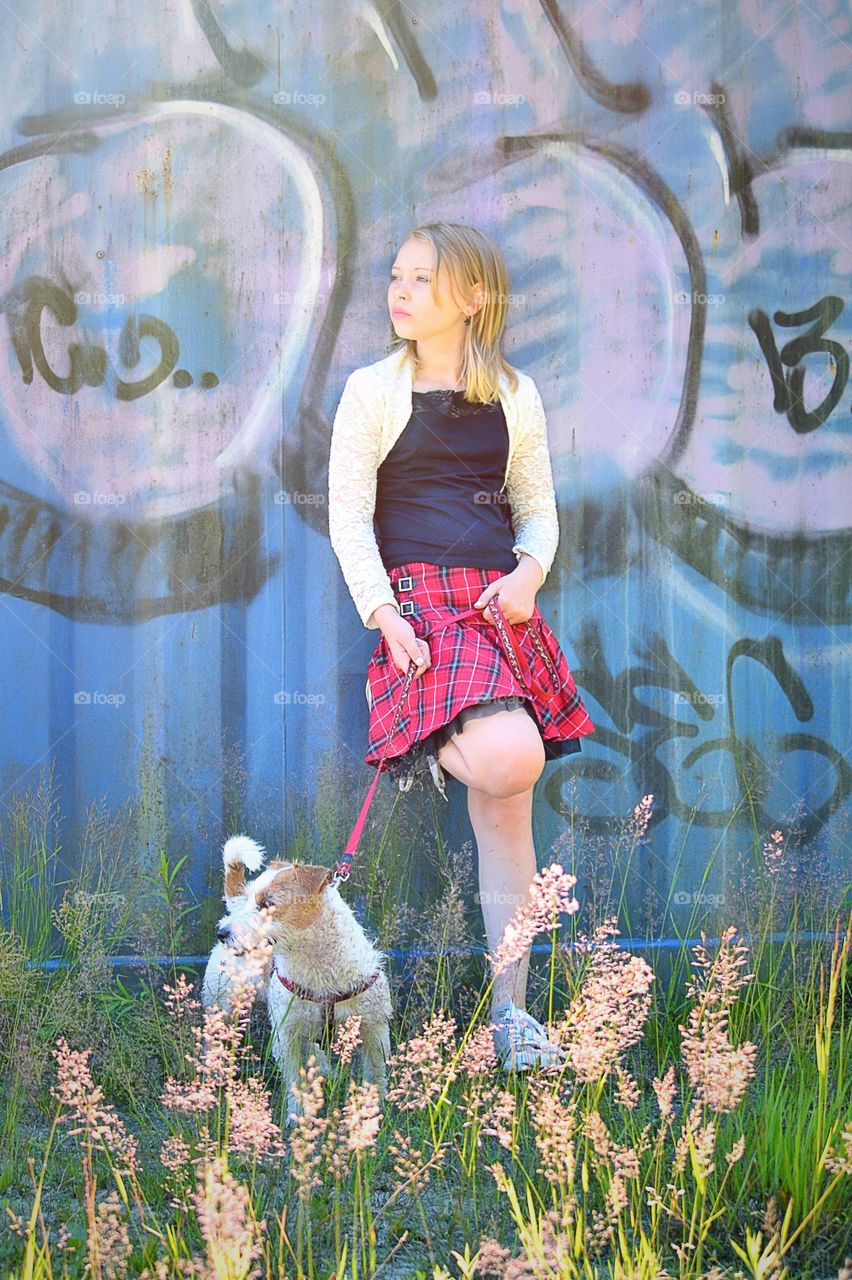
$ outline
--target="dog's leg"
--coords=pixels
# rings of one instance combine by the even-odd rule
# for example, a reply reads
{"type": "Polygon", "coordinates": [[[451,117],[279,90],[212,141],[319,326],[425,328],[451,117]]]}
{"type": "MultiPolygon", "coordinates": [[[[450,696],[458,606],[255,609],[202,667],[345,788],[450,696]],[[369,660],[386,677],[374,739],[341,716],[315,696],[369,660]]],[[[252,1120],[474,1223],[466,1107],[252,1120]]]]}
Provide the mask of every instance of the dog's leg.
{"type": "Polygon", "coordinates": [[[307,1052],[314,1055],[317,1065],[317,1069],[326,1079],[331,1074],[331,1065],[326,1051],[318,1041],[309,1041],[307,1044],[307,1052]]]}
{"type": "Polygon", "coordinates": [[[276,1061],[286,1100],[287,1124],[292,1123],[303,1111],[293,1092],[293,1085],[298,1081],[298,1073],[301,1062],[301,1038],[291,1033],[291,1029],[284,1024],[273,1025],[271,1044],[272,1054],[276,1061]]]}
{"type": "Polygon", "coordinates": [[[233,961],[229,961],[227,950],[221,943],[216,943],[212,949],[205,971],[201,992],[203,1008],[208,1011],[214,1004],[226,1014],[233,1011],[232,990],[234,979],[233,961]]]}
{"type": "Polygon", "coordinates": [[[362,1026],[362,1047],[363,1079],[365,1083],[373,1083],[377,1086],[380,1099],[384,1098],[386,1091],[386,1063],[391,1051],[389,1027],[387,1023],[373,1024],[362,1026]]]}
{"type": "Polygon", "coordinates": [[[286,1123],[291,1125],[303,1110],[293,1091],[293,1085],[298,1081],[300,1068],[312,1053],[317,1059],[318,1070],[326,1074],[320,1061],[321,1050],[318,1044],[309,1039],[301,1022],[296,1002],[289,999],[284,1003],[280,1003],[278,987],[276,983],[273,1000],[268,1004],[271,1026],[271,1050],[277,1064],[286,1099],[286,1123]]]}

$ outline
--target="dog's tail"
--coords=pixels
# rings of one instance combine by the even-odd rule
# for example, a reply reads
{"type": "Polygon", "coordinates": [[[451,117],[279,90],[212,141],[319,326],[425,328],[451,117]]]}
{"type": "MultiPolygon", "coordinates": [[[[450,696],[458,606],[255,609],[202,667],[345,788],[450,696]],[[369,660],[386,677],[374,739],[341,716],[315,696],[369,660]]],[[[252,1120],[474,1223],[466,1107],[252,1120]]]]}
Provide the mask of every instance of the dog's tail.
{"type": "Polygon", "coordinates": [[[241,865],[251,871],[258,871],[262,865],[266,851],[262,846],[250,837],[243,835],[236,835],[228,839],[223,847],[223,860],[226,869],[241,865]]]}

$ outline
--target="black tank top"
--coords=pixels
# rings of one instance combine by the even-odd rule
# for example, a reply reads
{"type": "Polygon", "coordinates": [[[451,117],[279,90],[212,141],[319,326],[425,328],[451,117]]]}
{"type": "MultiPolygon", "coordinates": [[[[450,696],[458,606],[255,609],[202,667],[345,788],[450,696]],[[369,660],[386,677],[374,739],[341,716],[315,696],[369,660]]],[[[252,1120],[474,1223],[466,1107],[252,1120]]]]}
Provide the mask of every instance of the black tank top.
{"type": "Polygon", "coordinates": [[[447,390],[412,392],[412,416],[377,471],[374,525],[378,546],[386,571],[415,559],[448,566],[469,566],[512,572],[518,561],[512,549],[515,539],[506,493],[499,493],[504,481],[510,439],[500,399],[490,404],[472,404],[461,391],[447,390]]]}

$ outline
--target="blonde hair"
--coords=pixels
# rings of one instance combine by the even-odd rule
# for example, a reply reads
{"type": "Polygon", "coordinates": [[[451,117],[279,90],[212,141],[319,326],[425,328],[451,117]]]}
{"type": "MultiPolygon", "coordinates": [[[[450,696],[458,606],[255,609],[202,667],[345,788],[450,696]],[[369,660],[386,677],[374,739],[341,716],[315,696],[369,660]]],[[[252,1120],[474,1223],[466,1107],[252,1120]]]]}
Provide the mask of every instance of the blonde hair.
{"type": "MultiPolygon", "coordinates": [[[[403,241],[416,238],[432,245],[435,251],[435,266],[432,277],[432,293],[437,303],[437,276],[442,264],[446,267],[453,296],[464,301],[473,301],[473,285],[481,282],[485,295],[483,305],[466,326],[461,372],[467,400],[479,403],[490,403],[497,398],[501,372],[505,374],[513,393],[518,388],[517,372],[503,357],[500,347],[508,313],[509,277],[503,256],[498,246],[489,236],[468,225],[444,222],[417,225],[408,232],[403,241]]],[[[391,325],[393,350],[407,349],[416,376],[418,364],[415,340],[398,336],[391,325]]]]}

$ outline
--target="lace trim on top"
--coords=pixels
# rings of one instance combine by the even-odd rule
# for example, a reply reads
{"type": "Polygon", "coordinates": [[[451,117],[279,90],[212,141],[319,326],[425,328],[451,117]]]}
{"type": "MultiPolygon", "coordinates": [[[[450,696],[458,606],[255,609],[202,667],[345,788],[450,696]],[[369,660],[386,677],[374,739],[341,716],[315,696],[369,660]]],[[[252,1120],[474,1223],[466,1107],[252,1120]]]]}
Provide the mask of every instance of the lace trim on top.
{"type": "Polygon", "coordinates": [[[440,388],[426,391],[412,391],[412,397],[420,397],[427,398],[441,409],[444,416],[451,417],[459,417],[477,413],[489,412],[499,403],[499,399],[489,403],[477,403],[471,402],[466,399],[464,390],[444,389],[440,388]]]}

